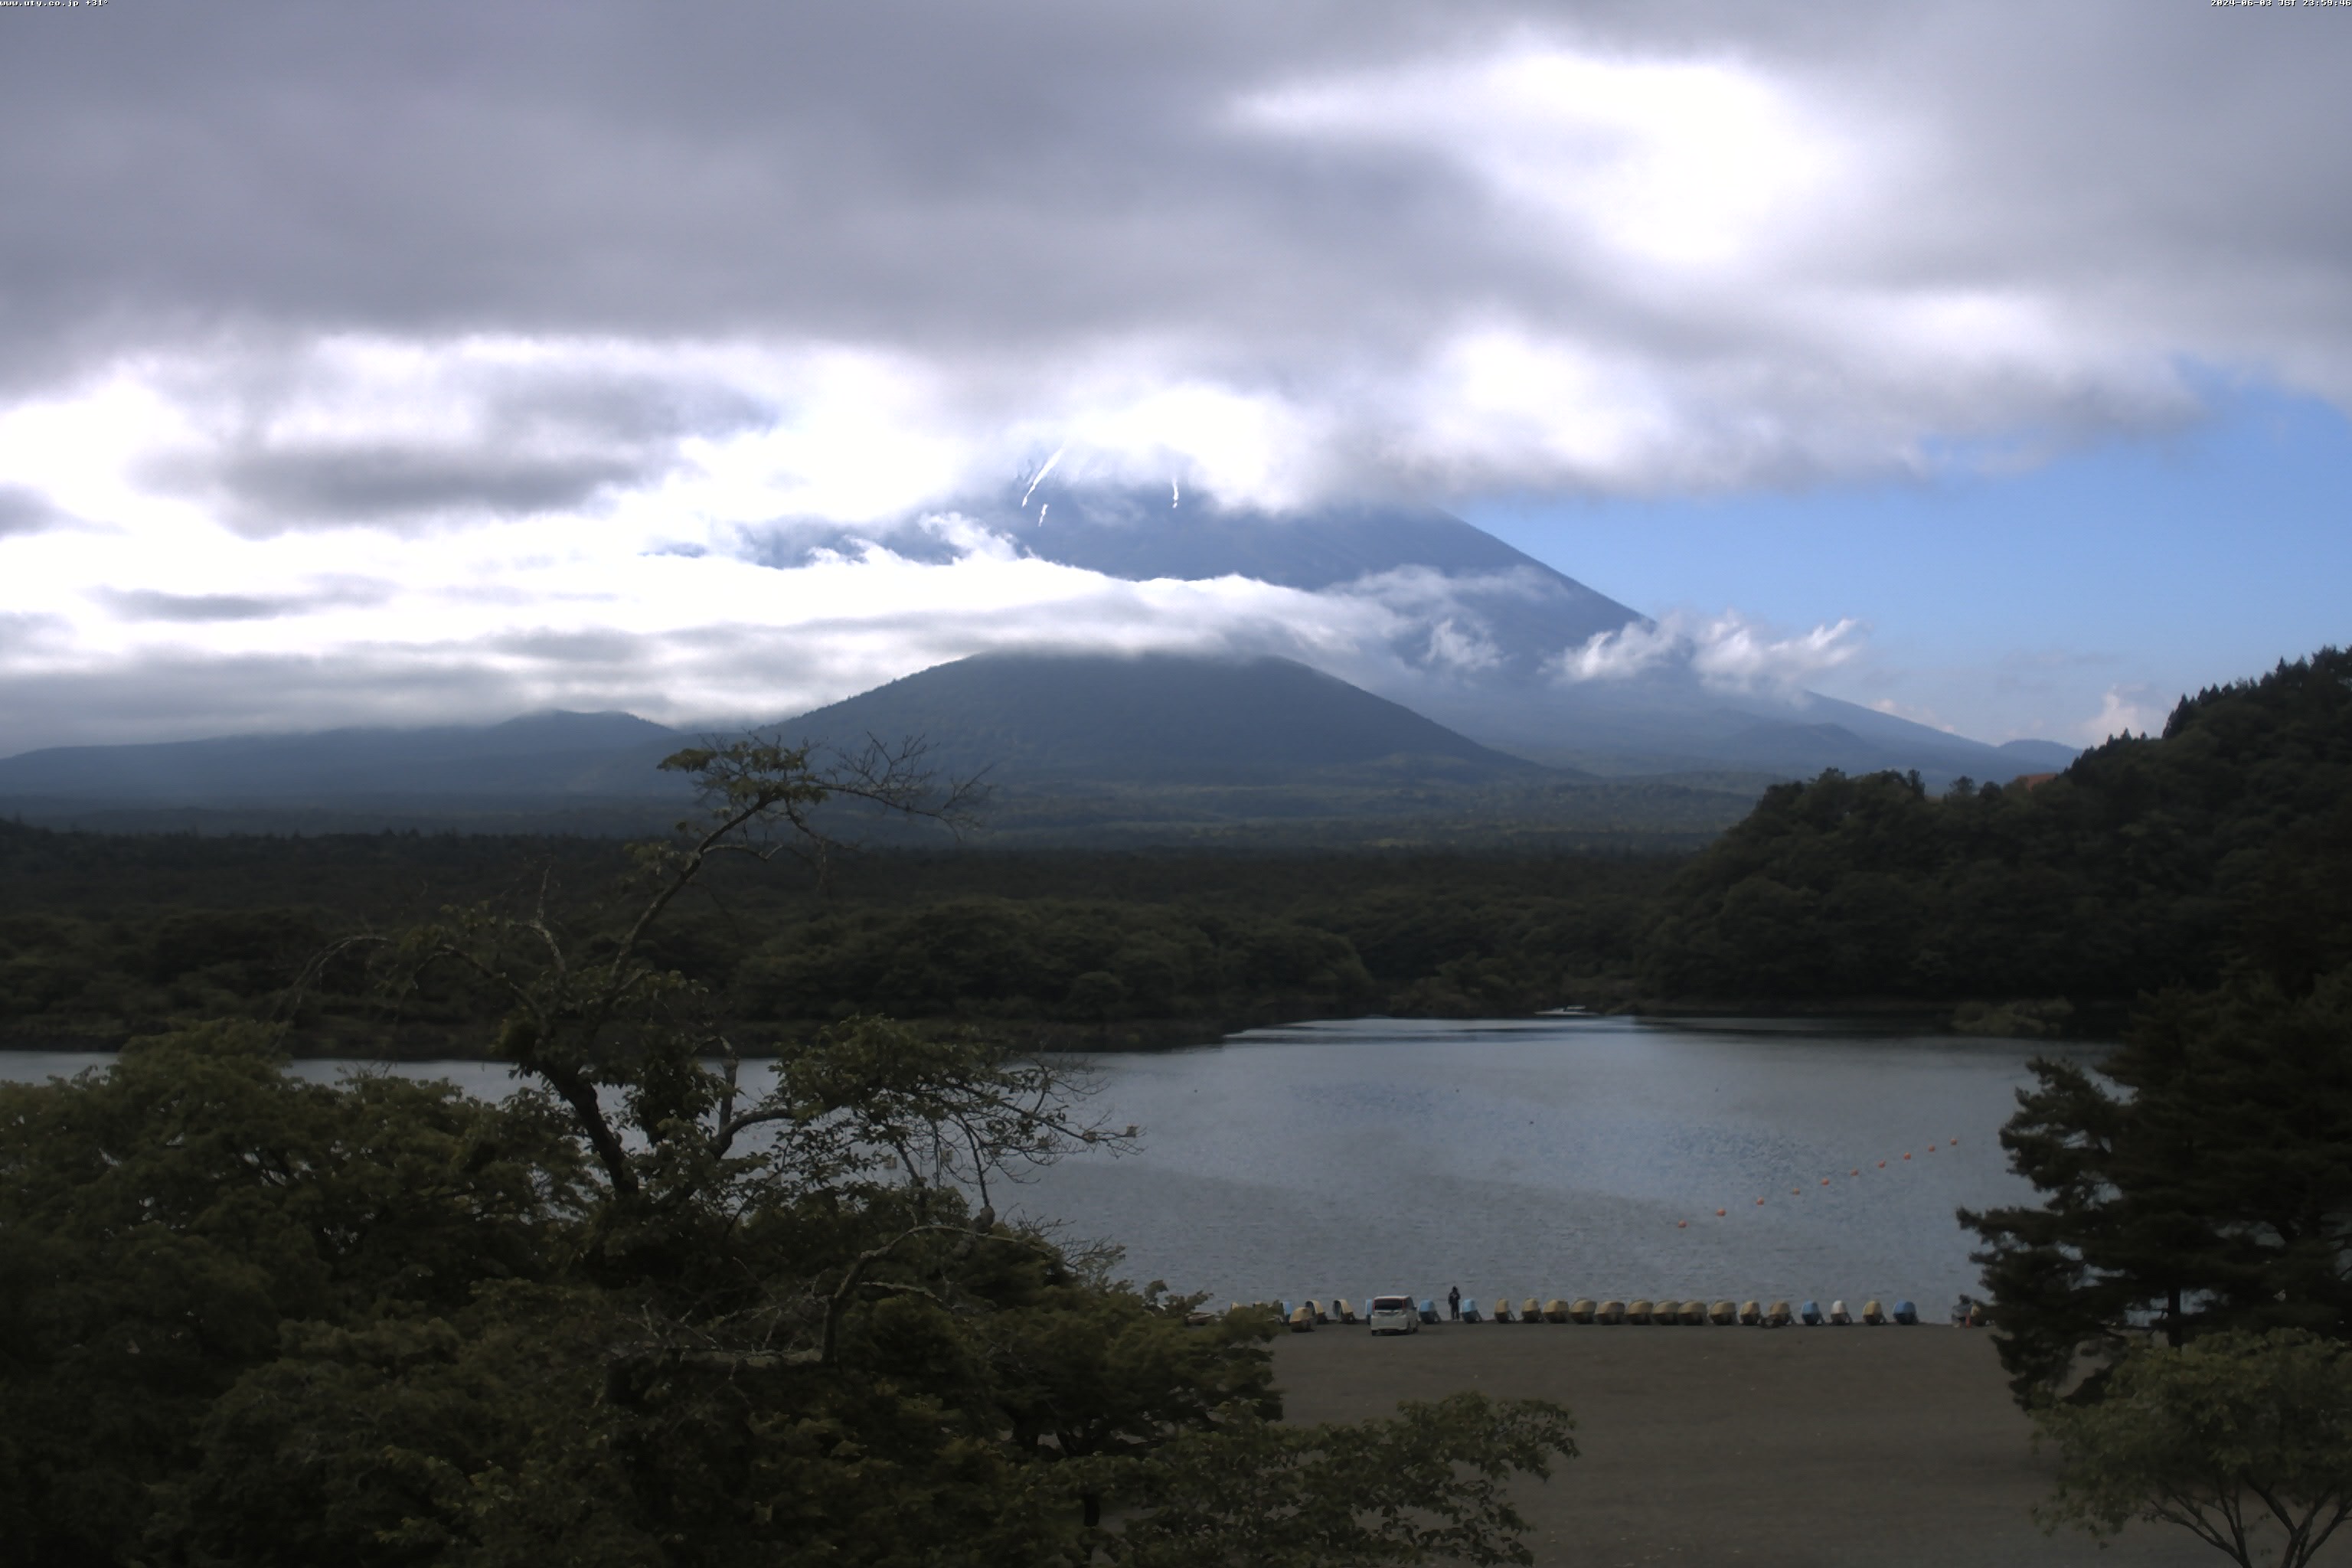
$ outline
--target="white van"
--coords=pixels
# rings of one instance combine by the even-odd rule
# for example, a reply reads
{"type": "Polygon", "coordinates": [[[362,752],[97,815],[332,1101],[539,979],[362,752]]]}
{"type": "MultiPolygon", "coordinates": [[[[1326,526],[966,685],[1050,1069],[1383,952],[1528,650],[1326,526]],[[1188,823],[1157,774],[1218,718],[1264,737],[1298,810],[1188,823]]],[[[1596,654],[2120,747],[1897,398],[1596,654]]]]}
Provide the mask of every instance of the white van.
{"type": "Polygon", "coordinates": [[[1370,1302],[1369,1321],[1371,1333],[1417,1333],[1422,1320],[1412,1298],[1401,1295],[1376,1296],[1370,1302]]]}

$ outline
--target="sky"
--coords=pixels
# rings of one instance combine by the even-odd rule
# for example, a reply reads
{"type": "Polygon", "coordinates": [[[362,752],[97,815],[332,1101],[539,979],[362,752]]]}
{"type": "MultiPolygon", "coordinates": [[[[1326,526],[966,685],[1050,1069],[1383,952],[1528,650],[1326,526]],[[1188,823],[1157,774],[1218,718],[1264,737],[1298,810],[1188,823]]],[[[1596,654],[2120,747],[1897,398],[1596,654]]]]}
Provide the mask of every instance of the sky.
{"type": "Polygon", "coordinates": [[[964,653],[1015,643],[1240,646],[1276,626],[1354,636],[1363,604],[1242,582],[1124,584],[1028,557],[958,510],[1039,470],[1282,511],[1370,498],[1439,504],[1674,628],[1695,660],[1760,646],[1816,689],[1990,741],[2149,729],[2180,694],[2346,638],[2352,483],[2352,7],[2313,5],[1543,5],[1465,0],[667,5],[611,0],[346,7],[250,0],[0,5],[0,750],[336,725],[494,720],[545,707],[622,708],[676,723],[782,716],[964,653]],[[780,528],[862,529],[882,543],[780,564],[780,528]]]}

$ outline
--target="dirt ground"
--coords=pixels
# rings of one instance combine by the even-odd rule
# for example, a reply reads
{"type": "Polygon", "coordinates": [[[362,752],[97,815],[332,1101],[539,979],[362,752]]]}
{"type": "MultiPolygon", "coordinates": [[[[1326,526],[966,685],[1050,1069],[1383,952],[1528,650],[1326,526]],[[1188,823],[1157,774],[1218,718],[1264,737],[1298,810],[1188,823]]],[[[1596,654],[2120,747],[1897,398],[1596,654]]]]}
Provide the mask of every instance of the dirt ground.
{"type": "Polygon", "coordinates": [[[1538,1564],[1737,1563],[1769,1568],[1934,1568],[2009,1564],[2210,1565],[2227,1560],[2178,1529],[2137,1525],[2104,1552],[2078,1530],[2047,1537],[2027,1513],[2048,1491],[2048,1466],[2030,1450],[2030,1424],[2012,1404],[1988,1335],[1940,1326],[1822,1329],[1452,1324],[1378,1341],[1359,1327],[1278,1336],[1276,1367],[1290,1420],[1312,1422],[1390,1415],[1400,1398],[1433,1398],[1460,1389],[1559,1400],[1576,1415],[1580,1456],[1518,1493],[1538,1564]]]}

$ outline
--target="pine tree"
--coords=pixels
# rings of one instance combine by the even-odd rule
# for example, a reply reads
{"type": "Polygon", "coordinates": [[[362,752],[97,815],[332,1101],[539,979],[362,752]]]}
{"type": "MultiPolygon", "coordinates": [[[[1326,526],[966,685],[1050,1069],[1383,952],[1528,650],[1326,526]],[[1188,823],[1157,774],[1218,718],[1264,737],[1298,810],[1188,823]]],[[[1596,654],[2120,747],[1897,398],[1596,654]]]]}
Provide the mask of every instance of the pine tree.
{"type": "Polygon", "coordinates": [[[2298,1328],[2335,1338],[2352,1337],[2352,1287],[2344,1264],[2352,1248],[2352,966],[2324,975],[2300,996],[2247,968],[2217,992],[2161,996],[2138,1019],[2127,1042],[2094,1073],[2071,1061],[2036,1061],[2037,1089],[2020,1092],[2021,1110],[2001,1134],[2014,1168],[2045,1195],[2042,1203],[1960,1215],[1987,1244],[1980,1253],[2004,1363],[2021,1402],[2040,1403],[2064,1387],[2086,1342],[2105,1363],[2150,1329],[2175,1345],[2210,1329],[2298,1328]]]}

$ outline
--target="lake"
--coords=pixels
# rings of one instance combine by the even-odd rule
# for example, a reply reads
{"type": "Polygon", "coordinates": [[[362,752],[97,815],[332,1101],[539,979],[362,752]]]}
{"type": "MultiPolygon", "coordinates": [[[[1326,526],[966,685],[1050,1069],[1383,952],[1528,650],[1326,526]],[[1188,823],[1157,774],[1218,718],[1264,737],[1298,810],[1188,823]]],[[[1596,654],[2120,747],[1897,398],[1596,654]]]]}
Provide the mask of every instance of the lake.
{"type": "MultiPolygon", "coordinates": [[[[1906,1035],[1813,1021],[1663,1023],[1619,1018],[1545,1018],[1475,1022],[1361,1019],[1251,1031],[1211,1047],[1091,1058],[1101,1121],[1141,1127],[1139,1153],[1088,1152],[993,1196],[999,1212],[1058,1222],[1069,1240],[1118,1240],[1127,1249],[1126,1273],[1223,1300],[1410,1293],[1525,1297],[1912,1299],[1935,1321],[1977,1278],[1953,1210],[2030,1200],[2031,1189],[2008,1173],[1996,1137],[2044,1043],[1906,1035]]],[[[509,1084],[502,1066],[455,1061],[400,1067],[497,1096],[509,1084]]],[[[0,1076],[36,1079],[107,1059],[76,1053],[0,1053],[0,1076]]],[[[331,1079],[352,1064],[309,1061],[297,1070],[331,1079]]]]}

